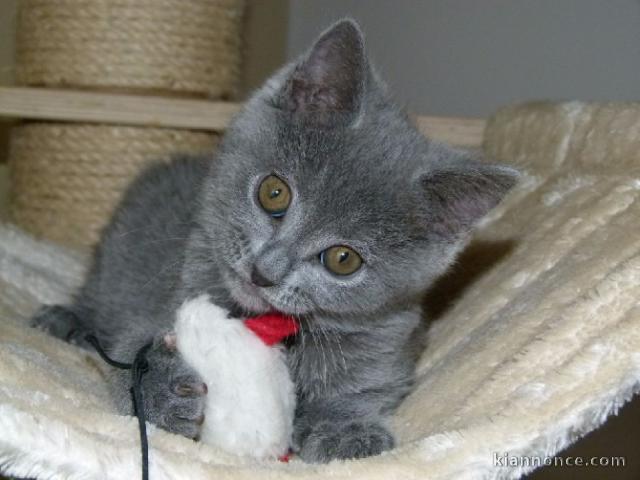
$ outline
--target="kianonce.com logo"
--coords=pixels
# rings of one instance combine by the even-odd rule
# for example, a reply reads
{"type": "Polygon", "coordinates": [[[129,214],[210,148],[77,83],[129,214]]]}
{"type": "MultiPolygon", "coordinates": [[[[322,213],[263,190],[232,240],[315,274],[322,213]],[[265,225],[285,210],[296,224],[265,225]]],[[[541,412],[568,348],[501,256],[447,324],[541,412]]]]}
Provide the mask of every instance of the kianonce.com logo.
{"type": "Polygon", "coordinates": [[[547,466],[562,467],[625,467],[627,458],[619,456],[595,456],[591,457],[569,456],[564,457],[560,456],[529,456],[511,455],[507,453],[500,454],[494,451],[493,456],[493,465],[497,467],[530,467],[535,468],[547,466]]]}

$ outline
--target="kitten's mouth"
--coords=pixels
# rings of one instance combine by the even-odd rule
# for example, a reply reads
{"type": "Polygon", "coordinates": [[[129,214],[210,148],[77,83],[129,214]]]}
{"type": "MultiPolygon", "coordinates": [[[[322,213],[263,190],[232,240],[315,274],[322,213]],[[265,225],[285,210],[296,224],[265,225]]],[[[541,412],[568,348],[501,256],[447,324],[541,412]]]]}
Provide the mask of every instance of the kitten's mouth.
{"type": "Polygon", "coordinates": [[[254,314],[261,314],[271,312],[279,312],[285,314],[297,316],[304,313],[273,301],[265,298],[265,293],[263,290],[244,278],[231,268],[225,275],[225,282],[232,298],[240,307],[254,314]]]}
{"type": "Polygon", "coordinates": [[[234,301],[242,308],[256,314],[266,313],[277,309],[263,298],[260,294],[259,288],[246,281],[234,272],[232,275],[225,275],[226,279],[226,283],[230,294],[234,301]]]}

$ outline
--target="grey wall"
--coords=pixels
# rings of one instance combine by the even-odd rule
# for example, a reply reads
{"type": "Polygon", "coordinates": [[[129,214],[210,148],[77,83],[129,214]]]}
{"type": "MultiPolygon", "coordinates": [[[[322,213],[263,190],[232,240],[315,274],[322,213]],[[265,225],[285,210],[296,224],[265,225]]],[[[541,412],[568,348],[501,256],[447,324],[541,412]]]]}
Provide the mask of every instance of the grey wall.
{"type": "Polygon", "coordinates": [[[257,87],[277,68],[286,61],[287,39],[287,23],[289,4],[289,0],[248,0],[244,29],[245,40],[241,91],[244,95],[257,87]]]}
{"type": "Polygon", "coordinates": [[[290,0],[287,52],[289,59],[297,54],[326,26],[336,19],[349,14],[357,19],[365,30],[369,50],[381,72],[392,86],[398,98],[416,112],[443,115],[486,116],[502,104],[531,99],[640,100],[640,0],[304,0],[290,0]]]}

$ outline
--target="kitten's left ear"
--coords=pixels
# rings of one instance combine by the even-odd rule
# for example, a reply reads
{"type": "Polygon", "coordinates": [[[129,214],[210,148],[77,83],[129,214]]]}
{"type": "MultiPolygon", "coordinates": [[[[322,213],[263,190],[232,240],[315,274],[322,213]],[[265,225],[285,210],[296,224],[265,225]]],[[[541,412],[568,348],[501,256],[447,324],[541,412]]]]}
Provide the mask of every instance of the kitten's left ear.
{"type": "Polygon", "coordinates": [[[477,222],[500,202],[505,195],[518,181],[520,174],[517,170],[506,166],[486,164],[478,161],[466,161],[439,166],[419,177],[420,187],[425,200],[424,209],[428,229],[441,236],[453,238],[470,231],[477,222]]]}
{"type": "Polygon", "coordinates": [[[367,63],[365,55],[363,36],[357,24],[351,20],[342,20],[335,24],[322,34],[309,51],[292,70],[283,87],[280,100],[283,108],[293,113],[310,114],[319,114],[316,118],[323,119],[329,113],[340,113],[350,117],[359,110],[363,94],[367,73],[367,63]]]}

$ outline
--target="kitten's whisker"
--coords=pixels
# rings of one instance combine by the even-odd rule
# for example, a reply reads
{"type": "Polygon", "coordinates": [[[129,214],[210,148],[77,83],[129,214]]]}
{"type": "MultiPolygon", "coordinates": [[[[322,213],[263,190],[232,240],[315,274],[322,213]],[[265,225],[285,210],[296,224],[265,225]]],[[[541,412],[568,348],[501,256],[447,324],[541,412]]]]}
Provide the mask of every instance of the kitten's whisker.
{"type": "Polygon", "coordinates": [[[160,238],[143,242],[141,242],[137,245],[146,245],[172,241],[183,241],[188,240],[189,237],[169,237],[165,238],[160,238]]]}
{"type": "MultiPolygon", "coordinates": [[[[325,328],[320,321],[318,325],[321,331],[329,343],[336,343],[340,355],[341,365],[345,373],[347,369],[346,363],[346,359],[341,345],[340,339],[340,335],[334,330],[325,328]]],[[[337,353],[334,348],[330,348],[334,365],[338,366],[338,362],[336,362],[336,357],[337,353]]],[[[328,345],[331,347],[333,345],[328,345]]]]}
{"type": "Polygon", "coordinates": [[[342,367],[344,372],[346,373],[348,369],[347,367],[347,363],[346,359],[340,340],[340,336],[337,332],[333,332],[336,339],[336,343],[337,343],[342,361],[342,367]]]}
{"type": "Polygon", "coordinates": [[[322,382],[325,388],[327,388],[327,384],[328,370],[326,353],[321,338],[316,334],[315,329],[312,328],[310,331],[312,335],[312,338],[316,346],[320,349],[322,356],[322,382]]]}
{"type": "Polygon", "coordinates": [[[298,369],[301,364],[304,364],[304,356],[307,349],[306,346],[306,341],[305,330],[309,331],[309,325],[308,321],[306,317],[300,318],[301,326],[300,331],[299,329],[300,335],[300,341],[301,345],[299,349],[298,349],[300,353],[297,359],[296,364],[296,369],[298,369]]]}
{"type": "Polygon", "coordinates": [[[181,265],[182,261],[182,258],[179,258],[175,261],[165,265],[154,275],[145,282],[140,288],[141,290],[145,288],[150,284],[159,278],[162,274],[167,273],[174,267],[181,265]]]}
{"type": "MultiPolygon", "coordinates": [[[[138,232],[151,229],[157,228],[157,226],[153,224],[149,224],[139,227],[130,229],[123,232],[118,233],[115,237],[119,239],[129,235],[132,233],[138,232]]],[[[175,225],[186,225],[189,223],[187,222],[176,222],[175,225]]]]}

